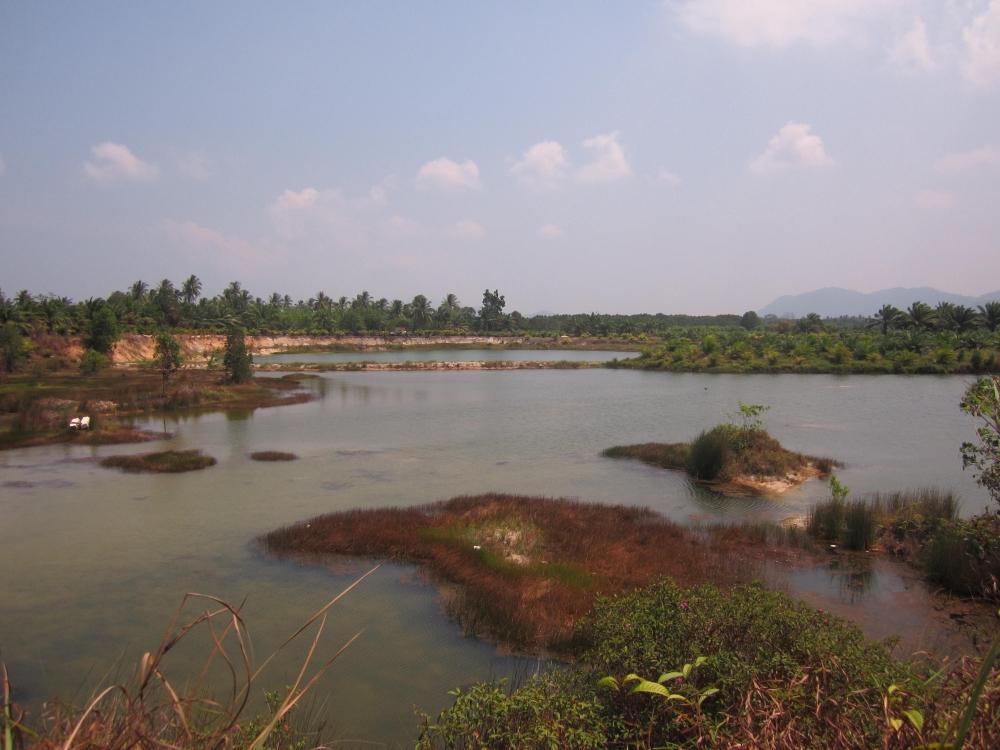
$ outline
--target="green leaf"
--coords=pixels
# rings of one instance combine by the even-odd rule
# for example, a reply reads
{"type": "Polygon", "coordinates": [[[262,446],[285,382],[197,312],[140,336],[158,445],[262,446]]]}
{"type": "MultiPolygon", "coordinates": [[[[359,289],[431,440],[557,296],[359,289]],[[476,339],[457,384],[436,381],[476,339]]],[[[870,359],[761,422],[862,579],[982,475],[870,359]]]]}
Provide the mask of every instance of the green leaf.
{"type": "Polygon", "coordinates": [[[609,687],[613,688],[616,690],[620,689],[620,686],[617,680],[612,676],[607,676],[602,678],[597,682],[598,686],[609,687]]]}
{"type": "Polygon", "coordinates": [[[889,721],[894,731],[898,731],[902,725],[902,720],[897,718],[890,718],[889,721]]]}
{"type": "Polygon", "coordinates": [[[640,680],[638,684],[630,691],[634,693],[640,692],[643,693],[649,693],[659,695],[665,698],[670,699],[672,695],[664,686],[658,683],[645,680],[640,680]]]}
{"type": "Polygon", "coordinates": [[[673,671],[662,674],[657,681],[662,684],[668,681],[684,677],[682,673],[677,671],[673,671]]]}
{"type": "Polygon", "coordinates": [[[922,731],[924,720],[922,712],[916,709],[903,710],[903,714],[909,719],[911,723],[918,732],[922,731]]]}

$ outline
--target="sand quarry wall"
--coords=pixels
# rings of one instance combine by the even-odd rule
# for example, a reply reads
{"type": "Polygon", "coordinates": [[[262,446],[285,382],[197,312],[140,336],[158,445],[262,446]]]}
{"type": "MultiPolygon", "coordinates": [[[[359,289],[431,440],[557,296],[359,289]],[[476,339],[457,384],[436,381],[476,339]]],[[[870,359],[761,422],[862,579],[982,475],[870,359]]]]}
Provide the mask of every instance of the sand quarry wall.
{"type": "MultiPolygon", "coordinates": [[[[247,343],[253,355],[265,355],[299,349],[331,349],[339,347],[375,351],[398,347],[501,345],[516,345],[528,341],[527,337],[511,336],[414,336],[407,335],[374,336],[343,335],[339,336],[247,336],[247,343]]],[[[191,364],[205,363],[215,352],[221,352],[225,344],[225,336],[218,334],[176,334],[184,360],[191,364]]],[[[154,359],[155,337],[141,334],[123,334],[115,345],[112,354],[112,361],[117,364],[127,364],[148,361],[154,359]]]]}

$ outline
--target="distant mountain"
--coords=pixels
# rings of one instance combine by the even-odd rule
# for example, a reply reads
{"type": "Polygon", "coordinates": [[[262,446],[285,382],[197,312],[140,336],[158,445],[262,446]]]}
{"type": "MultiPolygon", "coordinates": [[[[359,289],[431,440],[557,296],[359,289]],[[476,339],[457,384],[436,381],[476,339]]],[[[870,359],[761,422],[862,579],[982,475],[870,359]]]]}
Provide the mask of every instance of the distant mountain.
{"type": "Polygon", "coordinates": [[[773,314],[782,317],[801,317],[814,311],[824,317],[834,317],[852,315],[873,315],[883,304],[890,304],[900,309],[904,309],[916,301],[922,301],[932,306],[945,302],[975,307],[989,301],[1000,300],[1000,290],[977,297],[972,297],[943,291],[928,287],[914,288],[891,288],[868,293],[833,287],[829,287],[796,295],[781,296],[757,312],[761,315],[773,314]]]}

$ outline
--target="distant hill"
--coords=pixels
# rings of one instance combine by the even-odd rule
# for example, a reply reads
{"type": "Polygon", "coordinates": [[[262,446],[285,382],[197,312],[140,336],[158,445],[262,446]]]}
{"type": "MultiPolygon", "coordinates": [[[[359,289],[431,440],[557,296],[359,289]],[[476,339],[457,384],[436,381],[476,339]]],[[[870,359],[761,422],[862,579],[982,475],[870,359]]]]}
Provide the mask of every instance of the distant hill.
{"type": "Polygon", "coordinates": [[[915,288],[894,288],[865,293],[841,288],[829,287],[796,295],[784,295],[758,311],[759,315],[769,315],[801,317],[814,311],[824,317],[832,317],[856,315],[873,315],[883,304],[890,304],[903,310],[917,300],[935,306],[942,301],[974,307],[990,301],[1000,300],[1000,290],[977,297],[961,295],[927,287],[915,288]]]}

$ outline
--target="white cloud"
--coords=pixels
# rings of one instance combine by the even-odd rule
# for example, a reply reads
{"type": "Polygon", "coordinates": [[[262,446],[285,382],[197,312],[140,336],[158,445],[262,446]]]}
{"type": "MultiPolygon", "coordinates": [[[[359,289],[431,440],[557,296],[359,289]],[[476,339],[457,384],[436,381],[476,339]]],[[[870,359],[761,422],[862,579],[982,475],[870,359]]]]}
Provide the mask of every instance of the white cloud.
{"type": "Polygon", "coordinates": [[[446,230],[446,234],[453,239],[464,240],[480,240],[486,236],[486,230],[481,224],[473,220],[467,219],[458,221],[448,226],[446,230]]]}
{"type": "Polygon", "coordinates": [[[244,239],[218,231],[191,221],[166,223],[169,234],[175,241],[190,249],[200,252],[211,252],[220,260],[227,263],[245,261],[258,261],[273,256],[273,248],[255,244],[244,239]]]}
{"type": "Polygon", "coordinates": [[[940,66],[931,51],[927,35],[926,25],[922,18],[918,18],[909,32],[902,36],[889,52],[889,62],[900,70],[912,73],[933,71],[940,66]]]}
{"type": "Polygon", "coordinates": [[[682,180],[677,174],[665,168],[661,168],[657,174],[656,179],[656,183],[672,188],[676,188],[681,184],[682,180]]]}
{"type": "Polygon", "coordinates": [[[619,134],[615,132],[597,135],[583,141],[583,146],[594,154],[593,160],[579,169],[578,177],[581,181],[590,183],[612,181],[630,176],[632,171],[621,145],[618,140],[619,134]]]}
{"type": "Polygon", "coordinates": [[[511,169],[511,173],[530,186],[537,189],[553,188],[566,177],[570,164],[566,149],[559,143],[555,141],[544,141],[535,144],[525,151],[520,161],[516,162],[511,169]]]}
{"type": "Polygon", "coordinates": [[[549,223],[551,224],[546,224],[540,227],[538,231],[539,236],[546,239],[558,239],[564,236],[564,231],[559,225],[549,223]]]}
{"type": "Polygon", "coordinates": [[[159,171],[156,166],[145,162],[136,156],[125,145],[109,142],[104,142],[90,148],[95,160],[86,162],[84,166],[85,173],[94,181],[100,183],[109,183],[117,181],[146,181],[155,179],[158,175],[159,171]]]}
{"type": "Polygon", "coordinates": [[[955,172],[972,170],[981,167],[995,167],[1000,166],[1000,148],[991,145],[987,145],[970,151],[948,154],[938,159],[934,165],[935,169],[941,172],[955,172]]]}
{"type": "Polygon", "coordinates": [[[340,188],[321,189],[306,187],[298,191],[286,190],[274,199],[268,210],[276,233],[284,241],[321,247],[330,246],[337,248],[361,248],[368,245],[372,231],[384,208],[385,198],[377,189],[360,197],[350,198],[340,188]]]}
{"type": "Polygon", "coordinates": [[[384,232],[392,239],[410,238],[417,236],[421,231],[421,225],[413,219],[400,215],[393,215],[384,223],[384,232]]]}
{"type": "Polygon", "coordinates": [[[676,8],[680,21],[691,30],[703,34],[717,36],[743,47],[766,47],[777,49],[800,43],[823,46],[843,40],[857,39],[861,28],[873,18],[899,5],[902,0],[680,0],[669,3],[676,8]]]}
{"type": "Polygon", "coordinates": [[[206,181],[212,177],[214,173],[213,165],[206,155],[202,152],[193,152],[181,158],[178,163],[178,169],[182,175],[197,181],[206,181]]]}
{"type": "Polygon", "coordinates": [[[421,187],[476,189],[480,188],[479,170],[477,165],[471,159],[460,163],[445,157],[428,162],[421,167],[417,175],[417,184],[421,187]]]}
{"type": "Polygon", "coordinates": [[[804,123],[789,121],[769,141],[764,151],[750,163],[750,171],[761,174],[793,168],[817,168],[832,165],[834,161],[826,152],[822,139],[811,131],[811,126],[804,123]]]}
{"type": "Polygon", "coordinates": [[[955,196],[947,191],[931,189],[926,189],[920,191],[915,198],[915,202],[922,208],[930,210],[944,210],[952,208],[955,204],[955,196]]]}
{"type": "Polygon", "coordinates": [[[1000,0],[990,0],[988,7],[967,26],[962,31],[964,46],[962,65],[962,71],[965,78],[977,87],[988,88],[1000,83],[1000,0]]]}

